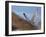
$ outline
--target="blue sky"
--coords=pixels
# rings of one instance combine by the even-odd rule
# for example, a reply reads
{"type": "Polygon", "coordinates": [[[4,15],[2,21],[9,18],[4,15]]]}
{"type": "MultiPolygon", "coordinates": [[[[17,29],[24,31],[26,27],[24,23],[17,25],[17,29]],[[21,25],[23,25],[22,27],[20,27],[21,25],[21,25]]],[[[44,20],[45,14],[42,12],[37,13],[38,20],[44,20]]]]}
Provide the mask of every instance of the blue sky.
{"type": "Polygon", "coordinates": [[[25,19],[25,17],[23,15],[24,12],[27,16],[30,21],[31,19],[33,14],[37,15],[36,19],[38,19],[36,21],[40,19],[41,17],[41,7],[29,6],[18,6],[12,5],[12,11],[16,13],[18,15],[25,19]]]}

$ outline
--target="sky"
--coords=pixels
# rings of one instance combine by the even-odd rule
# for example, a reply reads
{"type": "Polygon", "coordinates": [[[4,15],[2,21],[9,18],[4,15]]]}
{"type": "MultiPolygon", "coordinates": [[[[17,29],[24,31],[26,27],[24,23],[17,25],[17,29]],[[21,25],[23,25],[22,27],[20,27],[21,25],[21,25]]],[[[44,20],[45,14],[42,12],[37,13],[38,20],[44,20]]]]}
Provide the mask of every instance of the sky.
{"type": "MultiPolygon", "coordinates": [[[[18,15],[25,19],[24,15],[23,14],[24,12],[30,21],[31,19],[33,14],[34,14],[38,17],[36,18],[40,18],[41,16],[41,7],[29,6],[20,6],[12,5],[12,11],[16,13],[18,15]]],[[[37,21],[37,20],[36,19],[36,21],[37,21]]]]}

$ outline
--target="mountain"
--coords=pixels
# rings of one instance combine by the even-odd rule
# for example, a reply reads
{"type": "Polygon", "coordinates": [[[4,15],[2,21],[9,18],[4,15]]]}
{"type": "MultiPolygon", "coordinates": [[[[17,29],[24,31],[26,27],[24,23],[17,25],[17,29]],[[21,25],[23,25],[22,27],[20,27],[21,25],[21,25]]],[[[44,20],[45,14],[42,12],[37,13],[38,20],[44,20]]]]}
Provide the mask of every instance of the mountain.
{"type": "Polygon", "coordinates": [[[19,16],[17,15],[13,12],[12,13],[12,30],[33,30],[34,28],[34,27],[31,23],[30,21],[25,20],[19,16]]]}

